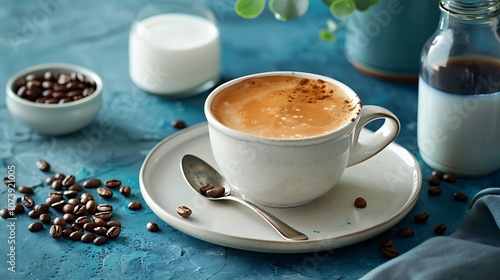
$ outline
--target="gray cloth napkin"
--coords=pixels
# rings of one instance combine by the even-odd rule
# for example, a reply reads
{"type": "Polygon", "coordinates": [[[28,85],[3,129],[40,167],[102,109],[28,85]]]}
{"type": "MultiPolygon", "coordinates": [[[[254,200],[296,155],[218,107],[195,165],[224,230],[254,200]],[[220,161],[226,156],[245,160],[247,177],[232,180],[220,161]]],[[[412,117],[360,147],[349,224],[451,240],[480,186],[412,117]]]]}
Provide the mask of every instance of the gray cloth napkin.
{"type": "Polygon", "coordinates": [[[411,250],[377,267],[361,278],[365,280],[372,279],[454,279],[500,279],[500,188],[488,188],[475,195],[471,203],[467,214],[459,229],[447,237],[435,237],[428,240],[411,250]]]}

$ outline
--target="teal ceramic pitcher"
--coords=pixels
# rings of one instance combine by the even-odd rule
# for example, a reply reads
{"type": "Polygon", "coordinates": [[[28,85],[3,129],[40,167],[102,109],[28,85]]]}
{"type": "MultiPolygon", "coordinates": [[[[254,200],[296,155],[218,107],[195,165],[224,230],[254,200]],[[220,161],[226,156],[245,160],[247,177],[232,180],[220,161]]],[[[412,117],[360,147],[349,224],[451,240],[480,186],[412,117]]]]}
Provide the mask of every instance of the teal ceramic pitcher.
{"type": "Polygon", "coordinates": [[[347,58],[353,66],[362,72],[380,78],[395,81],[414,81],[418,79],[420,55],[423,45],[434,32],[438,24],[440,12],[437,0],[380,0],[380,2],[364,12],[355,12],[347,21],[345,49],[347,58]]]}

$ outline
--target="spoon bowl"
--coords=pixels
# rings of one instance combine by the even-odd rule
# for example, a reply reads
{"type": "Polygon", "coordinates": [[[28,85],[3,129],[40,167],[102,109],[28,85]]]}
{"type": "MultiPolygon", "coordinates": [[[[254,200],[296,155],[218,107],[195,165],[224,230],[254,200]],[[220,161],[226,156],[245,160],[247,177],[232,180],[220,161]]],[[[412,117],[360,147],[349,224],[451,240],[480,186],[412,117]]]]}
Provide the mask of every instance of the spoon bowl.
{"type": "Polygon", "coordinates": [[[246,206],[264,219],[284,238],[288,240],[307,240],[308,238],[305,234],[301,233],[270,213],[258,206],[239,197],[231,195],[231,186],[228,181],[224,178],[210,165],[201,159],[193,155],[184,155],[181,161],[181,169],[185,179],[190,187],[199,195],[213,201],[227,200],[234,201],[246,206]],[[224,187],[224,194],[219,197],[211,197],[203,195],[201,191],[202,187],[209,183],[210,183],[217,187],[224,187]]]}

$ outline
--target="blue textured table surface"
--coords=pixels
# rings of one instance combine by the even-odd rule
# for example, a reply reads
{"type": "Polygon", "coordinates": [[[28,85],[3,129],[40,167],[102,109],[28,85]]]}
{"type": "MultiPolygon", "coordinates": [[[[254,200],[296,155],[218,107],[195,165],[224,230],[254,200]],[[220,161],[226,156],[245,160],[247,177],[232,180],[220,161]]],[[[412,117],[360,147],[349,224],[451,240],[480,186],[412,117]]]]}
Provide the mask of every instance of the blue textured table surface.
{"type": "MultiPolygon", "coordinates": [[[[434,236],[433,227],[441,222],[448,225],[447,236],[457,228],[465,214],[468,203],[453,200],[452,193],[461,190],[470,198],[481,189],[500,186],[500,172],[476,179],[460,179],[455,184],[443,184],[443,193],[438,196],[429,196],[427,179],[432,170],[420,160],[416,140],[417,84],[397,84],[378,80],[359,73],[349,64],[344,55],[342,31],[336,44],[326,43],[317,38],[317,32],[329,15],[319,2],[315,0],[306,16],[296,21],[284,23],[276,21],[268,12],[261,18],[251,21],[238,18],[232,10],[233,0],[204,1],[213,10],[219,20],[222,40],[222,71],[223,81],[251,73],[275,70],[292,70],[318,73],[338,79],[353,88],[365,103],[381,105],[391,110],[400,118],[402,129],[397,141],[419,159],[424,180],[419,200],[411,213],[392,229],[361,243],[329,251],[298,254],[257,253],[222,247],[195,239],[166,225],[148,208],[141,196],[138,179],[141,165],[149,150],[161,140],[178,131],[170,125],[172,120],[181,119],[192,125],[205,121],[202,108],[207,92],[188,99],[170,100],[149,95],[137,89],[130,80],[128,73],[128,39],[131,20],[136,11],[145,1],[87,1],[55,0],[25,1],[5,0],[0,7],[0,85],[4,85],[11,75],[31,65],[52,62],[63,62],[81,65],[97,72],[104,82],[104,105],[97,119],[82,131],[63,137],[48,137],[34,133],[11,117],[5,106],[5,91],[0,91],[0,177],[7,177],[7,165],[16,166],[16,184],[35,187],[34,200],[44,200],[50,188],[43,183],[47,176],[35,168],[36,159],[44,159],[51,163],[54,171],[75,175],[80,182],[87,178],[96,177],[103,179],[119,178],[133,189],[129,199],[117,194],[111,201],[115,206],[114,213],[122,223],[123,231],[119,238],[101,246],[50,238],[47,225],[41,232],[30,233],[27,228],[33,220],[23,213],[15,221],[15,272],[9,271],[8,255],[11,251],[9,222],[0,218],[0,274],[12,279],[39,279],[89,276],[96,278],[119,276],[126,278],[201,279],[275,279],[284,278],[325,279],[356,279],[388,260],[380,253],[379,246],[384,239],[395,239],[397,249],[403,253],[434,236]],[[415,229],[415,237],[402,239],[396,236],[397,230],[407,227],[415,229]],[[425,224],[416,224],[412,216],[425,210],[431,215],[425,224]],[[140,200],[144,206],[140,211],[128,210],[127,203],[131,200],[140,200]],[[157,221],[161,231],[151,233],[145,228],[148,221],[157,221]],[[104,124],[112,124],[105,134],[100,126],[104,124]]],[[[6,187],[0,189],[0,208],[5,208],[8,202],[6,187]]]]}

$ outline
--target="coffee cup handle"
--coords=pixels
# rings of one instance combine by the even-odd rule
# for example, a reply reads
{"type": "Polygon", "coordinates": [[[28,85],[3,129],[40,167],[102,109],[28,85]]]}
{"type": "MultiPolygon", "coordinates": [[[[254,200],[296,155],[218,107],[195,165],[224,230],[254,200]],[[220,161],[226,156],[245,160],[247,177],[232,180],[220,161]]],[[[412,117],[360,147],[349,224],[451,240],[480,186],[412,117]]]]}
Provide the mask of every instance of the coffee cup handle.
{"type": "Polygon", "coordinates": [[[353,144],[349,156],[347,167],[360,163],[370,158],[378,153],[395,140],[400,131],[400,123],[397,117],[391,112],[383,107],[372,105],[367,105],[362,107],[360,118],[356,126],[353,136],[353,144]],[[366,139],[362,139],[362,142],[359,141],[359,135],[363,128],[370,122],[382,118],[385,120],[382,126],[374,132],[371,136],[366,139]]]}

